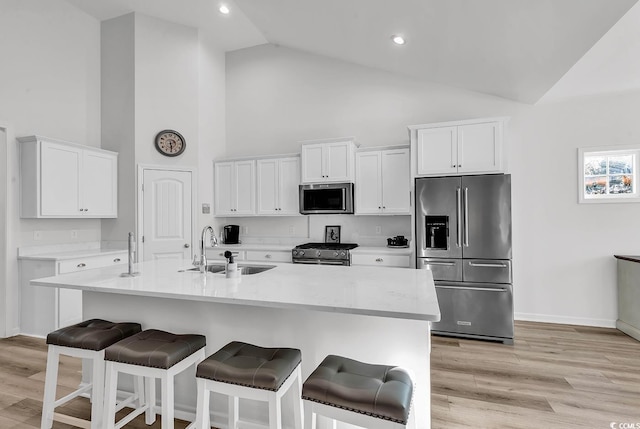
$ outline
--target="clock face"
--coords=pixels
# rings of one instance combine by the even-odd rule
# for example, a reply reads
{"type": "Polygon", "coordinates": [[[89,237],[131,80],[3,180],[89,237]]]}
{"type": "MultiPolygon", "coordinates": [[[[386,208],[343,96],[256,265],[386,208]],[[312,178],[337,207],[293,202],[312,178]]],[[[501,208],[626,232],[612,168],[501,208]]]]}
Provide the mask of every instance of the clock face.
{"type": "Polygon", "coordinates": [[[157,134],[155,141],[155,145],[157,150],[162,154],[166,156],[178,156],[185,150],[186,146],[185,140],[181,134],[173,130],[164,130],[157,134]]]}

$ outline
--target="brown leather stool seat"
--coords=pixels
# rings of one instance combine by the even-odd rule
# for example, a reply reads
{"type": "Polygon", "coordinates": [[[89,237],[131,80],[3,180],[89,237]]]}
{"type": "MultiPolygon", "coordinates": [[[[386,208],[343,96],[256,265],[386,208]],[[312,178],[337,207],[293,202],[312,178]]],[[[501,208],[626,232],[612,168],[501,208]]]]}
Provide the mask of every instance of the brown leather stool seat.
{"type": "Polygon", "coordinates": [[[204,335],[190,334],[180,335],[159,330],[149,329],[129,337],[105,349],[105,360],[110,361],[142,366],[165,369],[170,368],[179,362],[188,357],[206,345],[206,339],[204,335]]]}
{"type": "Polygon", "coordinates": [[[140,323],[116,323],[98,319],[91,319],[80,323],[62,328],[48,334],[46,340],[46,344],[75,348],[99,351],[121,340],[142,331],[140,323]]]}
{"type": "Polygon", "coordinates": [[[334,355],[328,355],[303,384],[302,395],[303,399],[403,424],[407,423],[409,415],[413,390],[413,383],[408,373],[401,368],[390,366],[369,364],[334,355]]]}
{"type": "Polygon", "coordinates": [[[277,391],[283,383],[291,374],[301,361],[301,351],[297,349],[285,348],[265,348],[241,342],[231,342],[206,359],[198,365],[196,377],[232,384],[261,389],[277,391]]]}

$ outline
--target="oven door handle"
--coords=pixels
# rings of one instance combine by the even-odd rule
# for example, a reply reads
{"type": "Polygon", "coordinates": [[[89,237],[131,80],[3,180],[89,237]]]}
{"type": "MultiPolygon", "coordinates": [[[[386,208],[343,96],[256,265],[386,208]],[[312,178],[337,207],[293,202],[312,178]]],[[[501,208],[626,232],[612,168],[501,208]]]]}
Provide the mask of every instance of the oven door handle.
{"type": "Polygon", "coordinates": [[[347,265],[347,261],[335,261],[329,260],[321,261],[314,259],[310,260],[293,260],[294,263],[308,264],[327,265],[347,265]]]}

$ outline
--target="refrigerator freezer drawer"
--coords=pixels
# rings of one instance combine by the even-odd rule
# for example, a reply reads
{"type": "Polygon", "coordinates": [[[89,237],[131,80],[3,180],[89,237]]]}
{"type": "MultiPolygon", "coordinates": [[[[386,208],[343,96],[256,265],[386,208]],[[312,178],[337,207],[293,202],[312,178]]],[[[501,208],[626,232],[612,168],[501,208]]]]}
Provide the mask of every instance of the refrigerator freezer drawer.
{"type": "Polygon", "coordinates": [[[458,259],[428,258],[418,258],[417,267],[419,269],[431,269],[434,280],[449,281],[456,281],[461,282],[463,278],[462,264],[463,260],[458,259]]]}
{"type": "Polygon", "coordinates": [[[502,283],[507,284],[512,283],[512,279],[511,260],[494,260],[472,259],[465,259],[463,262],[463,281],[468,282],[493,283],[502,283]]]}
{"type": "Polygon", "coordinates": [[[432,330],[451,334],[474,335],[499,339],[512,339],[514,333],[512,285],[496,284],[459,284],[455,285],[436,282],[436,291],[441,312],[441,320],[432,324],[432,330]]]}

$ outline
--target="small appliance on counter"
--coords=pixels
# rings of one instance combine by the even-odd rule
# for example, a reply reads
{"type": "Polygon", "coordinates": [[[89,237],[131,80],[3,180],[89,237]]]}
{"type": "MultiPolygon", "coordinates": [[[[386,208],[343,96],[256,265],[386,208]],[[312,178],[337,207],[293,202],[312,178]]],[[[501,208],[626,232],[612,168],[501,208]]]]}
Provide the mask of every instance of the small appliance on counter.
{"type": "Polygon", "coordinates": [[[405,248],[409,247],[408,243],[408,239],[401,235],[393,237],[387,239],[387,247],[390,247],[405,248]]]}
{"type": "Polygon", "coordinates": [[[225,225],[223,228],[223,240],[224,244],[239,244],[239,225],[225,225]]]}

